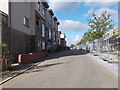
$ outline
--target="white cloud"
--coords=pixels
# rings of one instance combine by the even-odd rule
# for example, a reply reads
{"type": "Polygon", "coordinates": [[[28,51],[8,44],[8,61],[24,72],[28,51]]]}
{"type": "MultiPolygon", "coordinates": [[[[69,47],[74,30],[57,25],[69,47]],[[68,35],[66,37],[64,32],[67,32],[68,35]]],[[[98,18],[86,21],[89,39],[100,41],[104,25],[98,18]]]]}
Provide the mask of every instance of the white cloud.
{"type": "Polygon", "coordinates": [[[120,0],[50,0],[48,1],[55,2],[118,2],[120,0]]]}
{"type": "Polygon", "coordinates": [[[82,23],[78,21],[68,20],[60,20],[60,24],[59,28],[60,30],[73,31],[75,32],[83,30],[87,30],[88,29],[88,25],[82,23]]]}
{"type": "Polygon", "coordinates": [[[82,39],[80,35],[76,35],[75,37],[75,41],[76,43],[80,41],[82,39]]]}
{"type": "Polygon", "coordinates": [[[109,8],[100,8],[100,9],[95,11],[95,14],[99,16],[102,12],[106,10],[107,11],[107,15],[110,15],[108,14],[113,15],[117,15],[117,11],[109,8]]]}
{"type": "Polygon", "coordinates": [[[111,19],[113,20],[113,25],[114,23],[116,27],[118,24],[118,11],[113,9],[107,8],[101,8],[97,10],[92,10],[91,12],[91,9],[87,11],[89,12],[83,16],[88,16],[93,13],[94,13],[98,16],[100,16],[106,9],[107,13],[105,14],[110,15],[111,15],[111,19]]]}
{"type": "Polygon", "coordinates": [[[55,11],[59,11],[66,12],[70,12],[76,9],[79,5],[79,3],[77,2],[54,2],[52,1],[51,3],[51,0],[48,1],[50,1],[49,4],[50,8],[52,8],[54,12],[55,11]]]}
{"type": "Polygon", "coordinates": [[[96,14],[96,15],[100,16],[101,13],[106,10],[107,11],[107,15],[111,15],[111,19],[114,20],[112,22],[116,28],[117,25],[118,27],[118,11],[113,9],[107,8],[101,8],[95,12],[96,14]]]}
{"type": "Polygon", "coordinates": [[[94,11],[95,10],[91,9],[89,10],[88,10],[87,14],[84,14],[85,18],[86,17],[93,13],[94,11]]]}
{"type": "Polygon", "coordinates": [[[78,35],[73,35],[75,36],[71,36],[66,38],[67,42],[67,45],[76,44],[82,39],[82,36],[78,35]],[[68,38],[69,38],[69,39],[68,40],[68,38]]]}
{"type": "MultiPolygon", "coordinates": [[[[88,2],[92,0],[86,0],[88,1],[84,3],[85,5],[90,7],[90,11],[89,9],[88,11],[85,15],[84,13],[84,16],[88,16],[93,13],[97,13],[95,14],[100,15],[103,11],[107,10],[107,14],[113,15],[118,13],[116,12],[118,11],[111,9],[109,9],[111,8],[109,7],[114,5],[117,10],[119,8],[117,7],[118,5],[117,1],[119,0],[113,0],[115,1],[111,0],[106,0],[105,2],[101,2],[104,0],[102,0],[99,2],[88,2]],[[97,7],[101,8],[98,10],[96,10],[96,6],[97,7]]],[[[95,0],[93,0],[93,1],[94,1],[95,0]]]]}
{"type": "Polygon", "coordinates": [[[85,5],[91,7],[89,8],[101,7],[101,8],[106,7],[112,6],[113,5],[118,3],[114,1],[112,2],[113,1],[109,2],[110,1],[106,2],[108,1],[102,2],[103,1],[99,2],[86,2],[84,3],[85,5]]]}

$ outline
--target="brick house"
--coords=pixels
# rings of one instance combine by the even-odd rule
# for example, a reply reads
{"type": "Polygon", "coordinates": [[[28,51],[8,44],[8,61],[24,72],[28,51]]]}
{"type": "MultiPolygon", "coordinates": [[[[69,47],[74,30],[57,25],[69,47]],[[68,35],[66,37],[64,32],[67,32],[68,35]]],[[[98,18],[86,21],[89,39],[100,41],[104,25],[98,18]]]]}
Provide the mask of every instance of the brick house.
{"type": "Polygon", "coordinates": [[[6,44],[8,47],[8,51],[10,48],[10,31],[8,25],[8,15],[5,13],[1,11],[0,12],[0,28],[1,26],[0,32],[1,38],[0,36],[1,40],[0,38],[0,43],[6,44]]]}
{"type": "MultiPolygon", "coordinates": [[[[57,36],[59,22],[55,16],[52,10],[48,9],[49,7],[48,3],[45,1],[43,0],[39,2],[9,2],[9,8],[7,17],[8,21],[8,25],[7,23],[6,26],[4,26],[3,31],[6,31],[4,28],[10,27],[9,28],[7,31],[9,34],[8,35],[9,38],[4,39],[3,41],[6,41],[8,42],[9,48],[11,54],[14,58],[14,62],[17,62],[17,58],[19,54],[22,54],[36,52],[46,51],[46,53],[49,48],[53,51],[55,51],[58,39],[57,36]],[[6,39],[10,39],[11,40],[6,40],[6,39]]],[[[2,37],[3,39],[3,35],[2,33],[2,37]]],[[[1,42],[3,43],[5,42],[1,42]]]]}

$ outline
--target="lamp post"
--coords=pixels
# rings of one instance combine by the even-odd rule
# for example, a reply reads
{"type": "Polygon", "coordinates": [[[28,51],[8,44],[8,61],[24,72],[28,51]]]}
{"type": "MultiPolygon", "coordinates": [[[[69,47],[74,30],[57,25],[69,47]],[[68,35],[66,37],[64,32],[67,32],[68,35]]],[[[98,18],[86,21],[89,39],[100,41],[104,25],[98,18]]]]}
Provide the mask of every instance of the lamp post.
{"type": "Polygon", "coordinates": [[[108,60],[110,60],[109,53],[109,36],[108,39],[108,60]]]}
{"type": "Polygon", "coordinates": [[[109,52],[110,54],[109,47],[110,49],[109,37],[109,32],[107,32],[108,36],[107,44],[108,52],[108,61],[110,61],[110,57],[109,52]]]}

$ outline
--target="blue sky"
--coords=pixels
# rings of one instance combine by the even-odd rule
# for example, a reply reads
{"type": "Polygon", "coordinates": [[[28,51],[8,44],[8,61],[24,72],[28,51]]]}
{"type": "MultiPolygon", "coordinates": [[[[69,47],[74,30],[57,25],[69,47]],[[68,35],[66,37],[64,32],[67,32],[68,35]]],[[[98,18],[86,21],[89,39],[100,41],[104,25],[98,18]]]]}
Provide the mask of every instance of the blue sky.
{"type": "MultiPolygon", "coordinates": [[[[112,23],[115,24],[115,28],[117,28],[118,14],[118,10],[117,3],[115,2],[95,2],[97,3],[93,2],[57,2],[51,1],[53,2],[49,2],[50,7],[53,11],[57,17],[60,22],[59,30],[66,34],[67,38],[67,45],[74,44],[75,44],[80,41],[83,35],[88,29],[89,28],[88,26],[88,22],[87,20],[92,18],[92,14],[95,13],[99,16],[104,10],[107,10],[107,14],[111,14],[111,17],[113,21],[112,23]]],[[[48,0],[50,1],[52,0],[48,0]]]]}

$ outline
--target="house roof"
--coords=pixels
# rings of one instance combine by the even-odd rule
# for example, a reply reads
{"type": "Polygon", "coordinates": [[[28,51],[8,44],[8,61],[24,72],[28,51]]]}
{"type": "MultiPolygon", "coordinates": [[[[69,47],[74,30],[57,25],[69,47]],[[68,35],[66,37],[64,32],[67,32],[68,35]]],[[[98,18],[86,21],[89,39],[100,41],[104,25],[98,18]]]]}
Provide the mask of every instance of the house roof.
{"type": "Polygon", "coordinates": [[[59,21],[57,21],[57,24],[60,25],[59,21]]]}
{"type": "Polygon", "coordinates": [[[56,16],[53,16],[53,18],[56,22],[57,20],[56,16]]]}
{"type": "Polygon", "coordinates": [[[48,3],[44,0],[41,0],[41,1],[46,8],[50,8],[49,7],[48,3]]]}
{"type": "Polygon", "coordinates": [[[48,9],[48,11],[53,17],[54,14],[52,10],[53,9],[48,9]]]}

